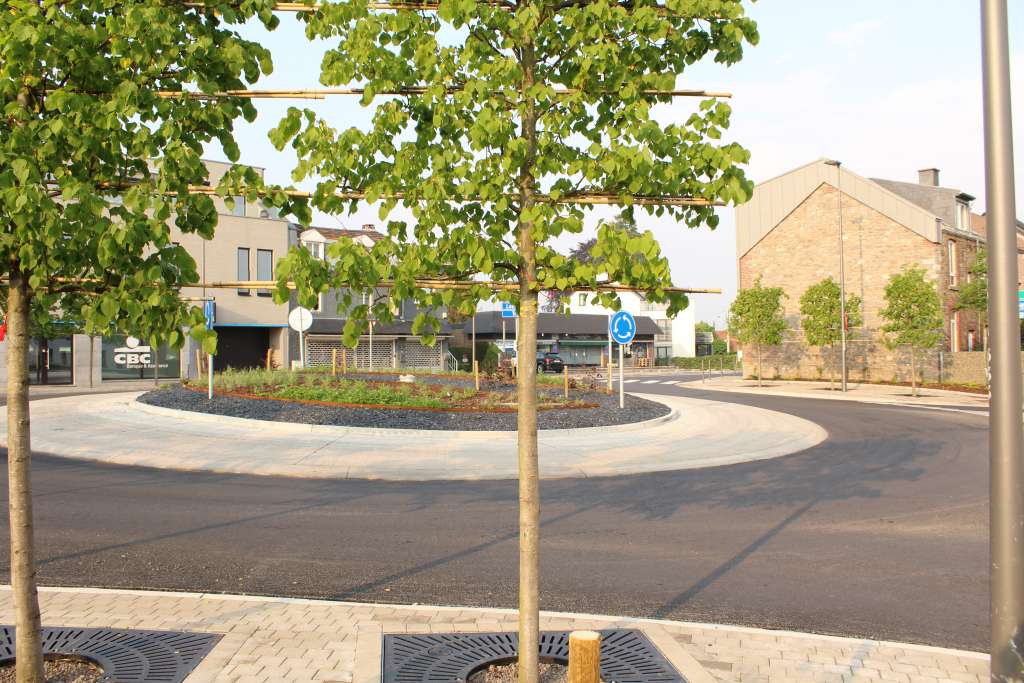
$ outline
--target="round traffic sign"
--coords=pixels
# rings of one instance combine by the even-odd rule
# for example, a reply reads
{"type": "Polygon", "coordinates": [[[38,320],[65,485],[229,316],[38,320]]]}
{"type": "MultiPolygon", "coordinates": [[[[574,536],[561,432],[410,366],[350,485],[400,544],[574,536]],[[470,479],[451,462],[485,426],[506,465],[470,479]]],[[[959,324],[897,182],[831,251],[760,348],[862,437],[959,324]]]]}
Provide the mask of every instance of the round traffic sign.
{"type": "Polygon", "coordinates": [[[634,339],[636,331],[636,323],[633,315],[625,311],[619,311],[612,316],[609,323],[609,331],[613,340],[622,345],[629,344],[634,339]]]}
{"type": "Polygon", "coordinates": [[[303,332],[307,330],[312,326],[313,318],[311,311],[303,307],[297,307],[290,312],[288,318],[289,326],[296,331],[303,332]]]}

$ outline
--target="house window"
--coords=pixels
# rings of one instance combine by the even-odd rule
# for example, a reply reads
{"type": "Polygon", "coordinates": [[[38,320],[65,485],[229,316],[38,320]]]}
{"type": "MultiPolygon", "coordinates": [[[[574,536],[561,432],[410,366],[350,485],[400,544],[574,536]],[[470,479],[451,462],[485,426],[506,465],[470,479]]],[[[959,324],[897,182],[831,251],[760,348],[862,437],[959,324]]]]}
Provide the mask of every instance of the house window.
{"type": "MultiPolygon", "coordinates": [[[[257,280],[273,280],[273,252],[270,250],[258,249],[256,257],[257,280]]],[[[271,289],[257,289],[257,296],[271,296],[271,289]]]]}
{"type": "Polygon", "coordinates": [[[956,242],[950,239],[947,243],[948,268],[949,284],[952,287],[956,287],[958,283],[957,272],[957,251],[956,242]]]}
{"type": "Polygon", "coordinates": [[[956,352],[960,350],[959,337],[959,312],[953,314],[950,320],[950,349],[952,352],[956,352]]]}
{"type": "MultiPolygon", "coordinates": [[[[237,248],[237,279],[241,281],[246,281],[250,279],[250,269],[249,248],[237,248]]],[[[246,288],[239,288],[237,291],[238,295],[247,296],[251,295],[251,290],[246,288]]]]}
{"type": "Polygon", "coordinates": [[[581,293],[579,294],[578,295],[578,305],[582,307],[583,306],[585,306],[587,301],[587,297],[585,293],[581,293]]]}
{"type": "Polygon", "coordinates": [[[325,243],[309,241],[304,243],[305,247],[311,254],[315,258],[319,260],[324,260],[325,243]]]}
{"type": "Polygon", "coordinates": [[[970,231],[971,227],[970,222],[970,207],[966,202],[958,201],[957,203],[956,220],[956,229],[964,231],[970,231]]]}
{"type": "Polygon", "coordinates": [[[672,342],[672,321],[667,319],[655,320],[655,324],[663,331],[660,333],[655,335],[655,341],[660,342],[672,342]]]}
{"type": "Polygon", "coordinates": [[[243,217],[246,215],[245,206],[245,198],[241,196],[232,196],[233,203],[233,207],[231,210],[231,214],[235,216],[243,217]]]}

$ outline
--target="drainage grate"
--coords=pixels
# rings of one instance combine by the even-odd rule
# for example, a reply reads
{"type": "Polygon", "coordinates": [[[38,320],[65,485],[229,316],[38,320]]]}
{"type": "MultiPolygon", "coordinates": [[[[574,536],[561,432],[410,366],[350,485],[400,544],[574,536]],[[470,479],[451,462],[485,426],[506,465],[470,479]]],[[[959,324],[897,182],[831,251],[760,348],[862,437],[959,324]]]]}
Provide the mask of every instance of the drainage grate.
{"type": "MultiPolygon", "coordinates": [[[[518,649],[518,633],[493,633],[434,634],[428,635],[398,634],[384,636],[383,659],[383,683],[464,683],[472,673],[490,664],[516,658],[518,649]]],[[[686,679],[671,665],[642,632],[631,629],[601,630],[601,676],[606,683],[686,683],[686,679]]],[[[542,632],[540,642],[540,658],[565,663],[568,659],[569,636],[567,632],[542,632]]]]}
{"type": "MultiPolygon", "coordinates": [[[[120,683],[181,683],[213,648],[222,637],[218,634],[107,629],[97,628],[42,628],[43,654],[71,654],[91,659],[104,668],[104,677],[100,680],[120,683]]],[[[13,659],[15,655],[15,630],[13,626],[0,626],[0,663],[13,659]]]]}

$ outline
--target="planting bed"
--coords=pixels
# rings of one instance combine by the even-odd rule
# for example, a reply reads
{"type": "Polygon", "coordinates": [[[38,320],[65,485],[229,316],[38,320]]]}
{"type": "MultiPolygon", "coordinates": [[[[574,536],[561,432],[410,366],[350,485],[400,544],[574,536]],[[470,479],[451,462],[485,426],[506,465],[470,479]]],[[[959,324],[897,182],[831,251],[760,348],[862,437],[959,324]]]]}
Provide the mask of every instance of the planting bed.
{"type": "MultiPolygon", "coordinates": [[[[409,408],[398,405],[359,405],[265,397],[239,390],[221,393],[208,400],[205,392],[181,385],[149,392],[139,397],[140,401],[164,408],[259,420],[321,425],[336,425],[352,427],[379,427],[395,429],[423,429],[485,431],[507,431],[516,429],[516,410],[508,404],[497,404],[490,408],[448,410],[444,408],[428,407],[409,408]]],[[[620,410],[617,396],[603,393],[579,391],[571,394],[572,405],[542,409],[537,416],[540,429],[563,429],[627,424],[667,416],[671,410],[665,404],[626,395],[626,409],[620,410]]],[[[539,401],[545,404],[547,396],[552,402],[560,392],[550,389],[541,391],[539,401]]]]}

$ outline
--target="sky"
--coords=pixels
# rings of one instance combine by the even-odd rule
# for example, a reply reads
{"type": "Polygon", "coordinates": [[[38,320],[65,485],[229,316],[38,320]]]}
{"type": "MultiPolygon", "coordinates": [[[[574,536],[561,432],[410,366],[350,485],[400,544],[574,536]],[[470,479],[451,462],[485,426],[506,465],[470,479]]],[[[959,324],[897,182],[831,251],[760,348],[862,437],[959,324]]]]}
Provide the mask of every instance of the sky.
{"type": "MultiPolygon", "coordinates": [[[[836,159],[859,175],[915,182],[918,168],[940,168],[942,184],[976,196],[975,211],[985,211],[979,2],[975,0],[765,0],[747,4],[749,15],[759,23],[760,44],[747,50],[742,62],[728,68],[709,61],[694,66],[678,82],[679,88],[698,87],[732,92],[733,117],[729,137],[752,151],[747,176],[758,183],[821,157],[836,159]]],[[[640,226],[652,230],[668,256],[676,286],[723,289],[722,295],[695,295],[690,298],[698,320],[715,320],[721,327],[737,286],[734,209],[722,208],[720,227],[691,229],[672,220],[644,217],[640,226]]],[[[366,126],[371,114],[355,98],[337,97],[321,101],[256,101],[260,116],[251,124],[239,122],[236,133],[242,163],[264,167],[268,181],[290,185],[295,155],[275,150],[266,137],[289,105],[311,108],[337,127],[366,126]]],[[[317,88],[320,61],[328,43],[307,43],[301,24],[286,12],[278,29],[270,33],[254,22],[242,28],[243,35],[264,45],[274,54],[274,72],[253,88],[317,88]]],[[[1010,1],[1011,76],[1014,87],[1014,118],[1018,216],[1024,211],[1024,3],[1010,1]]],[[[375,207],[365,206],[352,216],[316,216],[317,225],[350,227],[379,222],[375,207]]],[[[686,119],[693,100],[660,107],[657,116],[663,122],[686,119]]],[[[208,158],[224,159],[223,151],[214,146],[207,150],[208,158]]],[[[610,211],[594,212],[592,223],[612,215],[610,211]]]]}

